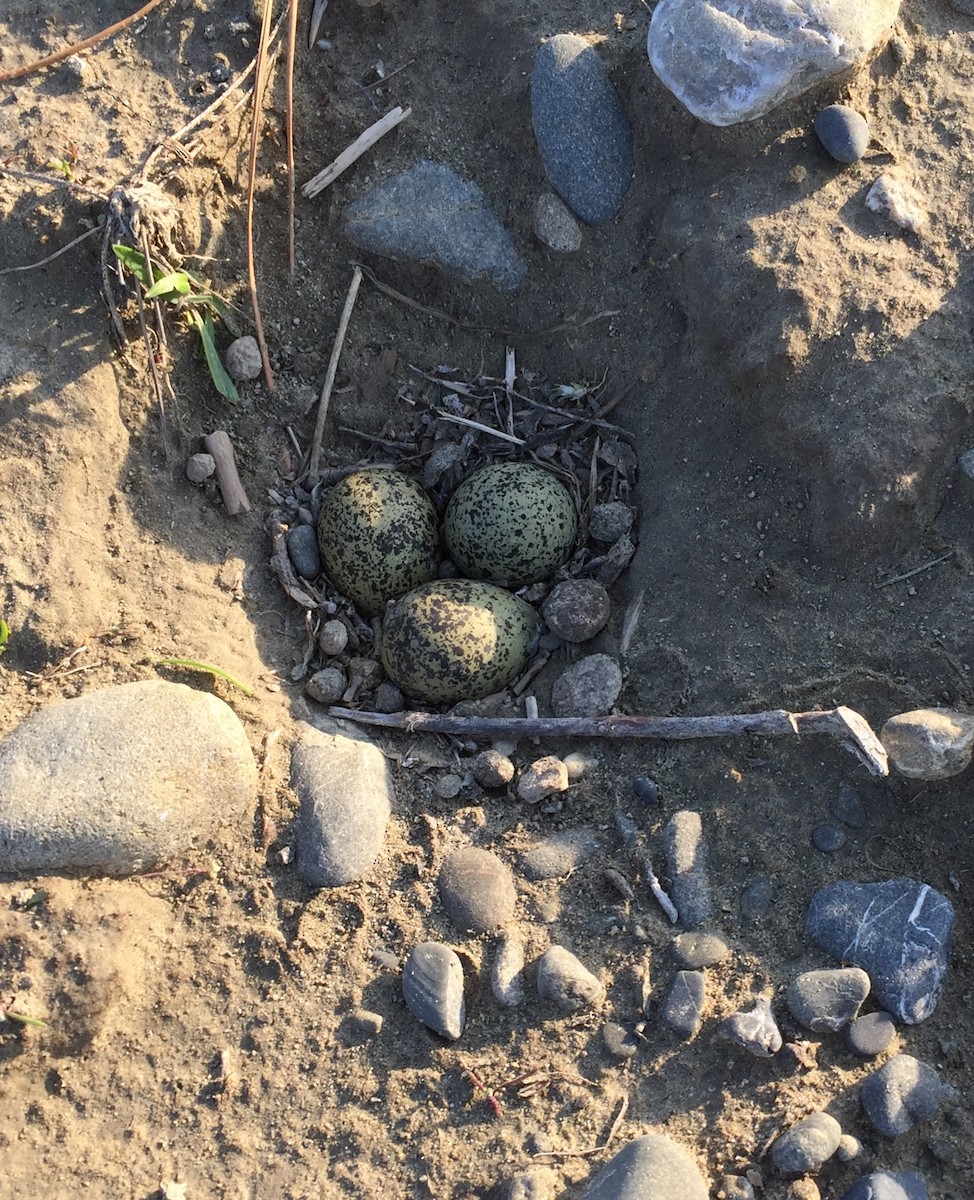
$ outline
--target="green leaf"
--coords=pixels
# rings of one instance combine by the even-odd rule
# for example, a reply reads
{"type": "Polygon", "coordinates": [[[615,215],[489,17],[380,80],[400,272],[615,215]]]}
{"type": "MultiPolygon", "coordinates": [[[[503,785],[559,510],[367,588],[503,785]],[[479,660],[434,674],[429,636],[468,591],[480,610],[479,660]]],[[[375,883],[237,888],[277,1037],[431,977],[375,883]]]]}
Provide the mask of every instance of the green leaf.
{"type": "Polygon", "coordinates": [[[167,298],[175,294],[186,296],[190,291],[190,281],[185,272],[178,271],[159,277],[145,294],[145,299],[167,298]]]}
{"type": "Polygon", "coordinates": [[[9,638],[10,628],[5,621],[0,617],[0,653],[3,653],[6,648],[6,644],[9,638]]]}
{"type": "Polygon", "coordinates": [[[228,681],[249,696],[254,696],[253,690],[219,667],[194,660],[172,657],[157,659],[158,665],[176,666],[211,673],[228,681]]]}
{"type": "Polygon", "coordinates": [[[116,256],[125,268],[129,270],[144,286],[148,287],[150,283],[149,274],[145,257],[141,252],[123,244],[113,244],[112,249],[116,256]]]}
{"type": "Polygon", "coordinates": [[[188,315],[199,332],[204,353],[213,383],[220,395],[235,403],[239,401],[239,396],[233,381],[227,373],[220,358],[216,345],[214,328],[211,316],[208,312],[203,315],[191,308],[188,315]]]}

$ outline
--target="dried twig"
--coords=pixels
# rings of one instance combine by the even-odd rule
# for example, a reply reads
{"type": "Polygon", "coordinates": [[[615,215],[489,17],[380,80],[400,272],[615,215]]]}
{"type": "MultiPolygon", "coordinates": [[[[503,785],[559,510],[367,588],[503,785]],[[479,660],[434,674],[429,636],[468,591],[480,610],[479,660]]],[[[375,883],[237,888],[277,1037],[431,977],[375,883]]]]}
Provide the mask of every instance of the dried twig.
{"type": "Polygon", "coordinates": [[[254,255],[254,198],[256,182],[257,160],[261,122],[262,105],[267,73],[265,63],[269,39],[272,4],[265,3],[256,60],[256,71],[253,95],[252,119],[246,202],[246,231],[248,280],[254,319],[256,339],[260,350],[266,386],[269,392],[274,392],[274,381],[270,366],[259,306],[254,255]]]}
{"type": "Polygon", "coordinates": [[[0,82],[8,82],[25,76],[54,65],[73,55],[95,46],[113,35],[123,31],[158,6],[161,0],[148,0],[148,2],[131,15],[84,40],[74,44],[46,57],[24,66],[6,71],[0,71],[0,82]]]}
{"type": "Polygon", "coordinates": [[[524,446],[526,440],[493,428],[485,424],[442,410],[435,410],[440,419],[455,423],[473,429],[517,446],[524,446]]]}
{"type": "Polygon", "coordinates": [[[64,254],[77,245],[95,234],[101,232],[100,228],[96,226],[75,238],[47,257],[34,263],[0,269],[0,276],[37,269],[45,266],[64,254]]]}
{"type": "Polygon", "coordinates": [[[232,444],[226,431],[215,431],[204,439],[205,450],[213,457],[216,467],[216,475],[227,514],[233,516],[250,510],[250,504],[236,468],[232,444]]]}
{"type": "Polygon", "coordinates": [[[629,1104],[628,1096],[623,1096],[616,1114],[601,1144],[579,1150],[561,1151],[542,1151],[532,1156],[536,1158],[542,1157],[559,1159],[570,1158],[589,1158],[601,1153],[609,1148],[616,1135],[628,1110],[629,1104]]]}
{"type": "Polygon", "coordinates": [[[288,202],[288,239],[290,276],[294,277],[296,269],[295,242],[295,174],[294,151],[294,69],[297,34],[298,0],[289,0],[288,10],[289,14],[287,52],[286,85],[286,139],[288,202]]]}
{"type": "Polygon", "coordinates": [[[358,138],[339,154],[337,158],[302,187],[302,194],[309,198],[316,196],[328,186],[370,148],[374,144],[411,114],[412,109],[396,107],[362,133],[358,138]]]}
{"type": "Polygon", "coordinates": [[[954,549],[946,553],[904,573],[883,580],[873,585],[874,589],[881,589],[896,583],[904,581],[945,562],[954,557],[954,549]]]}
{"type": "Polygon", "coordinates": [[[673,925],[679,920],[679,912],[669,896],[662,887],[659,880],[654,871],[651,861],[647,856],[644,860],[647,885],[661,907],[673,925]]]}
{"type": "Polygon", "coordinates": [[[313,439],[309,467],[309,476],[312,482],[317,482],[322,448],[322,442],[326,417],[342,348],[363,274],[357,265],[354,270],[336,335],[321,395],[313,439]]]}
{"type": "Polygon", "coordinates": [[[618,715],[599,717],[536,718],[460,717],[446,714],[415,712],[384,714],[333,707],[328,710],[333,717],[415,733],[421,732],[449,734],[476,741],[486,741],[499,737],[519,738],[533,736],[564,737],[651,738],[665,740],[685,740],[746,735],[789,736],[811,733],[829,734],[843,739],[843,744],[858,757],[872,774],[882,777],[889,774],[887,755],[879,739],[861,715],[841,705],[834,709],[795,713],[779,709],[750,714],[735,714],[700,716],[662,716],[618,715]]]}
{"type": "Polygon", "coordinates": [[[278,521],[273,521],[267,526],[272,543],[272,551],[270,565],[288,596],[306,609],[316,609],[319,605],[318,599],[311,595],[308,588],[302,584],[294,570],[287,552],[286,537],[286,527],[278,521]]]}

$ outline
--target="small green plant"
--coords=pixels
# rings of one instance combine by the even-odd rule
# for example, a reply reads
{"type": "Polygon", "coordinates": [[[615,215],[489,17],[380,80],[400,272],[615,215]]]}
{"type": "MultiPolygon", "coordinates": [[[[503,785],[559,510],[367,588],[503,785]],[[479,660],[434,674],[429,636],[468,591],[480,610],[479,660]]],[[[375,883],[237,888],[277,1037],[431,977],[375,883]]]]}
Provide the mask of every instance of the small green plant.
{"type": "Polygon", "coordinates": [[[176,657],[167,657],[157,660],[159,665],[166,665],[207,672],[226,680],[249,696],[254,696],[254,691],[221,668],[194,660],[185,659],[176,657]]]}
{"type": "Polygon", "coordinates": [[[186,270],[179,270],[160,275],[152,273],[144,253],[123,244],[113,244],[112,249],[119,261],[138,281],[144,290],[143,299],[147,301],[163,300],[194,329],[198,332],[205,359],[214,385],[221,396],[235,403],[239,398],[236,387],[224,367],[217,349],[213,316],[224,316],[225,305],[220,298],[206,291],[202,283],[186,270]]]}
{"type": "MultiPolygon", "coordinates": [[[[0,1004],[0,1021],[9,1020],[13,1020],[25,1025],[46,1028],[47,1024],[45,1021],[31,1017],[17,1011],[13,1010],[6,1004],[0,1004]]],[[[8,1003],[13,1003],[13,999],[8,1003]]]]}
{"type": "Polygon", "coordinates": [[[9,627],[5,621],[0,617],[0,654],[4,653],[6,649],[6,645],[8,641],[10,632],[9,627]]]}

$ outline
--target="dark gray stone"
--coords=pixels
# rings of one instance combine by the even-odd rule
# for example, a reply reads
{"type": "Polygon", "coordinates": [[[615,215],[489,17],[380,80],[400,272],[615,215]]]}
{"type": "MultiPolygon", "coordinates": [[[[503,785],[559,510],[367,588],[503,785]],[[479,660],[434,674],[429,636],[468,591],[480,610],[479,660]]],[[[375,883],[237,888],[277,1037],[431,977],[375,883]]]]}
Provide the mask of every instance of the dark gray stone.
{"type": "Polygon", "coordinates": [[[635,796],[651,809],[659,806],[661,797],[658,783],[649,776],[640,775],[633,778],[632,789],[635,796]]]}
{"type": "Polygon", "coordinates": [[[851,828],[858,830],[863,829],[868,821],[862,800],[858,792],[850,785],[843,783],[839,788],[837,793],[829,803],[829,811],[833,817],[851,828]]]}
{"type": "Polygon", "coordinates": [[[862,968],[869,975],[875,997],[897,1019],[911,1025],[923,1021],[934,1011],[943,986],[955,913],[948,899],[925,884],[902,878],[880,883],[839,882],[822,889],[812,899],[806,919],[806,931],[817,944],[836,959],[862,968]]]}
{"type": "Polygon", "coordinates": [[[634,510],[629,506],[618,500],[594,505],[589,524],[589,536],[604,544],[613,544],[631,531],[634,520],[634,510]]]}
{"type": "Polygon", "coordinates": [[[483,191],[445,166],[424,160],[374,186],[346,209],[344,235],[358,248],[388,257],[436,265],[449,274],[470,284],[484,277],[503,292],[515,291],[526,278],[527,266],[515,251],[511,237],[490,210],[483,191]]]}
{"type": "Polygon", "coordinates": [[[748,1012],[742,1011],[734,1014],[721,1023],[718,1031],[721,1037],[746,1050],[757,1057],[771,1057],[781,1049],[782,1037],[777,1025],[770,1003],[767,999],[761,998],[756,1001],[754,1009],[748,1012]]]}
{"type": "Polygon", "coordinates": [[[777,1171],[783,1176],[793,1178],[818,1171],[838,1148],[842,1132],[841,1127],[836,1119],[824,1112],[816,1112],[797,1123],[776,1139],[771,1150],[771,1159],[777,1171]]]}
{"type": "Polygon", "coordinates": [[[610,1021],[605,1024],[602,1031],[604,1044],[608,1052],[615,1058],[625,1060],[632,1058],[637,1052],[639,1043],[634,1033],[625,1026],[617,1022],[610,1021]]]}
{"type": "Polygon", "coordinates": [[[741,913],[745,920],[754,923],[769,915],[772,909],[775,895],[774,887],[770,880],[765,877],[758,877],[748,884],[741,897],[741,913]]]}
{"type": "Polygon", "coordinates": [[[315,580],[322,571],[322,564],[318,544],[317,530],[312,526],[306,525],[298,525],[291,528],[286,537],[288,555],[297,574],[310,581],[315,580]]]}
{"type": "Polygon", "coordinates": [[[909,1055],[897,1055],[889,1060],[862,1083],[860,1094],[863,1109],[874,1128],[886,1137],[897,1138],[935,1115],[940,1105],[942,1090],[939,1075],[934,1068],[909,1055]]]}
{"type": "Polygon", "coordinates": [[[564,876],[576,869],[591,858],[599,849],[598,833],[591,827],[566,830],[553,834],[521,855],[521,869],[528,879],[536,881],[564,876]]]}
{"type": "Polygon", "coordinates": [[[843,1028],[856,1017],[870,990],[870,977],[859,967],[818,970],[802,973],[790,985],[787,994],[788,1008],[795,1020],[808,1029],[818,1032],[835,1032],[843,1028]]]}
{"type": "Polygon", "coordinates": [[[552,589],[541,608],[542,615],[550,630],[563,640],[572,643],[584,642],[595,636],[605,625],[609,617],[611,609],[609,596],[603,585],[593,579],[569,579],[558,584],[552,589]]]}
{"type": "Polygon", "coordinates": [[[604,996],[604,988],[600,980],[585,967],[576,956],[563,947],[551,946],[539,962],[537,986],[540,998],[552,1001],[565,1011],[573,1011],[597,1003],[604,996]]]}
{"type": "Polygon", "coordinates": [[[682,968],[695,970],[714,965],[726,959],[730,953],[730,948],[720,936],[714,933],[699,931],[682,933],[673,940],[673,953],[677,962],[682,968]]]}
{"type": "Polygon", "coordinates": [[[847,840],[845,832],[837,826],[830,824],[822,824],[815,827],[812,833],[812,842],[816,849],[824,853],[833,853],[842,847],[847,840]]]}
{"type": "Polygon", "coordinates": [[[552,687],[551,700],[552,709],[556,717],[595,717],[609,714],[619,697],[623,684],[622,671],[617,661],[609,655],[599,653],[586,656],[569,666],[555,681],[552,687]]]}
{"type": "Polygon", "coordinates": [[[302,723],[291,756],[291,785],[301,803],[295,839],[297,873],[312,887],[332,887],[358,880],[371,868],[382,848],[391,811],[392,790],[386,760],[375,745],[362,736],[351,737],[341,733],[327,733],[302,723]]]}
{"type": "Polygon", "coordinates": [[[426,1026],[444,1038],[455,1040],[461,1036],[465,1022],[464,982],[461,960],[452,949],[439,943],[427,942],[418,945],[410,952],[403,969],[402,984],[404,998],[409,1011],[426,1026]]]}
{"type": "Polygon", "coordinates": [[[888,1048],[896,1033],[896,1024],[888,1013],[880,1011],[857,1018],[849,1025],[846,1036],[847,1044],[852,1051],[864,1057],[874,1057],[888,1048]]]}
{"type": "Polygon", "coordinates": [[[43,708],[22,721],[0,745],[0,871],[31,875],[67,871],[120,876],[146,871],[185,854],[223,828],[241,822],[253,811],[257,790],[257,770],[246,734],[234,711],[217,696],[163,680],[146,680],[109,688],[43,708]]]}
{"type": "Polygon", "coordinates": [[[843,1195],[842,1200],[928,1200],[928,1190],[922,1177],[915,1171],[900,1172],[886,1171],[878,1171],[861,1179],[843,1195]]]}
{"type": "Polygon", "coordinates": [[[660,1015],[665,1024],[678,1036],[685,1040],[691,1039],[698,1031],[702,1022],[703,1012],[706,1001],[706,983],[704,974],[699,971],[680,971],[674,977],[661,1008],[660,1015]]]}
{"type": "Polygon", "coordinates": [[[819,113],[814,122],[815,132],[826,151],[837,161],[848,164],[860,160],[867,150],[870,140],[870,132],[868,122],[860,113],[844,105],[834,104],[828,106],[819,113]]]}
{"type": "Polygon", "coordinates": [[[488,749],[477,754],[471,764],[471,772],[476,782],[486,788],[497,788],[505,786],[514,779],[514,766],[509,757],[494,749],[488,749]]]}
{"type": "Polygon", "coordinates": [[[668,872],[672,881],[671,896],[678,911],[680,920],[687,929],[699,929],[711,923],[713,910],[707,866],[708,847],[702,836],[702,825],[700,813],[684,810],[674,814],[663,830],[663,840],[668,872]]]}
{"type": "Polygon", "coordinates": [[[627,1143],[590,1181],[581,1195],[581,1200],[675,1200],[708,1200],[708,1188],[695,1161],[682,1146],[661,1134],[649,1134],[627,1143]]]}
{"type": "Polygon", "coordinates": [[[582,38],[574,34],[558,34],[540,47],[536,55],[531,78],[532,121],[544,167],[552,186],[580,219],[590,225],[600,225],[612,219],[618,212],[633,180],[632,132],[623,106],[595,50],[582,38]]]}
{"type": "Polygon", "coordinates": [[[483,933],[507,924],[513,916],[517,898],[513,876],[507,865],[491,852],[467,846],[448,855],[441,868],[438,880],[440,898],[451,921],[460,932],[483,933]]]}

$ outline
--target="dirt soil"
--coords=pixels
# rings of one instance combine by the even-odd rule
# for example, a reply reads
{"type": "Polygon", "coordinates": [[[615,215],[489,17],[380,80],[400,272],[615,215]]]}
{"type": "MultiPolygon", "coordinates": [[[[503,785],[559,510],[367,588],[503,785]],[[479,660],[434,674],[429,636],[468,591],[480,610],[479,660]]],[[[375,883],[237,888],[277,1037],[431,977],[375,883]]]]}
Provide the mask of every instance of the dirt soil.
{"type": "MultiPolygon", "coordinates": [[[[298,182],[308,179],[394,104],[412,105],[412,117],[315,201],[298,200],[297,276],[288,275],[282,62],[278,62],[261,140],[255,260],[277,389],[247,384],[236,408],[218,397],[187,336],[173,328],[173,389],[163,431],[135,321],[120,352],[101,290],[100,232],[40,269],[0,275],[0,612],[13,631],[0,668],[0,735],[39,708],[92,690],[159,674],[218,691],[243,720],[262,770],[256,821],[159,876],[122,881],[32,880],[48,897],[27,911],[13,904],[25,882],[4,883],[0,986],[49,1024],[0,1037],[0,1196],[152,1196],[173,1180],[191,1197],[499,1197],[516,1171],[547,1165],[559,1197],[570,1198],[607,1154],[569,1156],[600,1145],[624,1098],[629,1104],[612,1146],[656,1128],[687,1146],[716,1193],[722,1174],[761,1170],[767,1200],[791,1194],[763,1157],[775,1133],[823,1107],[867,1145],[864,1161],[827,1164],[818,1186],[833,1200],[870,1168],[921,1169],[936,1200],[969,1198],[974,1175],[971,774],[939,784],[874,780],[831,740],[521,746],[521,758],[578,748],[599,760],[553,815],[496,794],[438,800],[431,785],[456,759],[448,741],[384,740],[397,759],[395,816],[384,855],[363,883],[313,893],[280,858],[297,803],[287,784],[289,742],[309,703],[290,674],[304,647],[304,621],[269,569],[265,519],[301,465],[287,428],[306,449],[354,254],[340,233],[343,208],[375,180],[428,156],[478,182],[530,264],[529,280],[515,297],[453,282],[434,270],[373,259],[366,264],[396,290],[478,328],[469,330],[362,285],[325,434],[328,466],[376,460],[408,419],[399,396],[422,385],[409,366],[502,376],[508,344],[520,370],[557,383],[605,382],[604,399],[633,384],[613,416],[632,432],[640,457],[638,558],[613,590],[615,617],[597,648],[614,651],[628,602],[645,590],[620,706],[622,712],[697,713],[850,705],[878,727],[893,713],[934,704],[973,709],[974,485],[956,463],[974,441],[971,386],[974,21],[941,0],[909,0],[890,46],[853,74],[744,127],[718,130],[694,121],[652,75],[645,53],[647,4],[394,1],[331,0],[320,34],[332,48],[299,49],[295,101],[298,182]],[[818,1055],[754,1060],[713,1038],[716,1021],[824,960],[801,933],[809,897],[828,881],[920,879],[949,894],[959,914],[947,989],[933,1018],[900,1032],[893,1046],[937,1066],[962,1100],[895,1144],[876,1138],[858,1111],[857,1086],[876,1064],[854,1060],[839,1037],[814,1038],[818,1055]],[[530,125],[529,73],[540,40],[569,30],[595,42],[634,125],[637,177],[619,217],[562,257],[533,238],[532,207],[546,183],[530,125]],[[560,1019],[536,1001],[505,1011],[490,996],[491,939],[456,939],[435,897],[436,870],[446,849],[471,841],[508,859],[546,832],[592,823],[602,830],[603,851],[568,879],[520,886],[519,916],[532,960],[554,941],[568,944],[608,985],[604,1010],[560,1019]],[[633,812],[632,777],[656,777],[664,806],[646,817],[651,847],[673,810],[702,813],[721,925],[735,955],[711,973],[707,1022],[688,1046],[660,1026],[655,1007],[672,974],[671,928],[640,885],[639,931],[603,874],[610,866],[636,878],[611,822],[614,807],[633,812]],[[463,1038],[445,1045],[407,1014],[395,971],[374,959],[429,937],[457,945],[478,985],[463,1038]],[[215,427],[230,432],[253,511],[230,519],[214,487],[189,484],[184,460],[215,427]],[[862,110],[876,137],[866,161],[843,170],[825,156],[810,129],[816,111],[836,99],[862,110]],[[917,183],[931,214],[923,235],[906,233],[862,205],[869,183],[888,168],[917,183]],[[831,857],[812,850],[809,835],[843,782],[860,790],[870,822],[831,857]],[[638,1055],[622,1066],[603,1047],[604,1019],[636,1022],[639,973],[649,959],[654,996],[638,1055]],[[507,1088],[500,1120],[470,1085],[468,1068],[494,1087],[526,1072],[550,1072],[550,1087],[529,1097],[507,1088]],[[214,662],[255,689],[252,699],[221,681],[155,665],[165,655],[214,662]],[[741,891],[758,875],[774,882],[775,905],[757,922],[741,915],[741,891]],[[383,1016],[378,1037],[357,1037],[347,1017],[361,1005],[383,1016]],[[579,328],[537,336],[564,320],[579,328]]],[[[33,264],[96,225],[114,188],[133,184],[147,152],[201,111],[254,57],[257,27],[244,0],[167,0],[140,23],[86,54],[81,78],[66,65],[0,86],[0,268],[33,264]]],[[[248,112],[229,104],[189,158],[165,149],[151,174],[180,210],[174,239],[187,264],[240,307],[236,320],[249,332],[244,239],[248,112]]],[[[133,6],[120,0],[5,0],[0,11],[0,71],[31,61],[120,20],[133,6]]]]}

